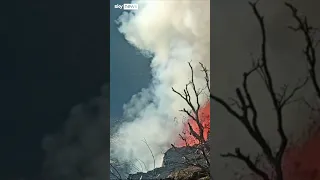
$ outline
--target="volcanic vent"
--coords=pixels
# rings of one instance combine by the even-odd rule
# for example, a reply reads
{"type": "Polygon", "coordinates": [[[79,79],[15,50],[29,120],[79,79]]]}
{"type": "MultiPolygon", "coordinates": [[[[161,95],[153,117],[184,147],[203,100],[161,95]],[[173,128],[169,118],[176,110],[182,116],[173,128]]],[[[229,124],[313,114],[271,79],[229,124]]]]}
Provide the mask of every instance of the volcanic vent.
{"type": "MultiPolygon", "coordinates": [[[[203,132],[206,142],[205,144],[200,144],[199,140],[190,133],[190,129],[189,124],[196,133],[200,135],[200,129],[196,122],[192,118],[188,119],[184,125],[183,133],[181,135],[179,140],[175,143],[175,145],[164,153],[164,157],[163,159],[162,166],[153,170],[149,171],[145,173],[139,172],[138,173],[129,175],[128,179],[134,180],[137,179],[141,180],[146,179],[191,179],[209,179],[207,172],[200,167],[206,167],[207,163],[200,151],[202,146],[208,145],[209,147],[208,141],[210,130],[210,105],[208,101],[199,111],[199,115],[201,123],[204,128],[204,132],[203,132]]],[[[211,154],[207,150],[207,155],[211,154]]]]}

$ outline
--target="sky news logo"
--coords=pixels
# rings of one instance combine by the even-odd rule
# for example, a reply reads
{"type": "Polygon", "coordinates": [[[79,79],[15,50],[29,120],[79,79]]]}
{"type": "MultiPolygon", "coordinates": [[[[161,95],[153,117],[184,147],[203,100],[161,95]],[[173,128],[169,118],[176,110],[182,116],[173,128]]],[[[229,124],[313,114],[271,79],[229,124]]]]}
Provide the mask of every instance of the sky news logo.
{"type": "Polygon", "coordinates": [[[131,10],[138,10],[138,4],[127,4],[119,5],[121,4],[118,4],[114,5],[114,8],[118,9],[131,10]]]}

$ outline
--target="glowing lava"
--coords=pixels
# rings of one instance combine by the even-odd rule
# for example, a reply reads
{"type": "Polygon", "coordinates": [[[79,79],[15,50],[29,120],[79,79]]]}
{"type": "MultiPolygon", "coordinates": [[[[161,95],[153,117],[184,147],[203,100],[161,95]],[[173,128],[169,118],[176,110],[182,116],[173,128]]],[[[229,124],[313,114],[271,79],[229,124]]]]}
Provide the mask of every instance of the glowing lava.
{"type": "MultiPolygon", "coordinates": [[[[300,144],[296,144],[289,147],[288,148],[284,156],[283,162],[284,178],[286,180],[320,180],[320,129],[316,130],[306,141],[300,144]]],[[[204,136],[207,141],[208,138],[208,134],[210,131],[210,103],[206,103],[199,111],[200,120],[204,128],[204,136]]],[[[184,125],[183,133],[181,134],[186,140],[188,145],[192,146],[198,143],[198,140],[190,134],[188,123],[188,121],[195,131],[199,134],[199,129],[195,121],[191,119],[189,119],[184,125]]],[[[182,139],[180,139],[175,143],[177,147],[181,147],[186,146],[186,142],[182,139]]]]}
{"type": "Polygon", "coordinates": [[[298,146],[293,146],[289,148],[288,149],[285,156],[284,157],[284,161],[283,165],[285,180],[320,180],[320,130],[318,130],[313,134],[312,134],[308,140],[302,144],[298,146]]]}
{"type": "MultiPolygon", "coordinates": [[[[194,131],[198,134],[199,134],[199,128],[197,124],[194,120],[190,118],[184,125],[183,133],[181,134],[185,141],[184,140],[180,138],[176,143],[177,148],[178,147],[181,147],[186,146],[186,143],[191,146],[196,144],[199,143],[197,139],[193,136],[190,134],[190,130],[188,124],[189,122],[192,127],[194,131]]],[[[210,104],[208,101],[199,111],[199,115],[200,121],[204,128],[204,137],[206,141],[208,139],[208,135],[210,131],[210,104]]]]}

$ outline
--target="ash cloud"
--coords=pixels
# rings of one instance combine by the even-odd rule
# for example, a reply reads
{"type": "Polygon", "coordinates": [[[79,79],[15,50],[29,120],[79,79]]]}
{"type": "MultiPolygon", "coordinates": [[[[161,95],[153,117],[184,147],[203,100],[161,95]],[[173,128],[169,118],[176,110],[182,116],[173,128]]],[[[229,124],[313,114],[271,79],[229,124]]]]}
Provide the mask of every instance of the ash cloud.
{"type": "MultiPolygon", "coordinates": [[[[121,161],[129,161],[135,163],[139,166],[137,159],[145,163],[147,171],[154,168],[153,158],[147,146],[142,140],[146,140],[152,151],[155,156],[156,164],[156,168],[162,165],[163,151],[170,148],[170,143],[174,143],[182,129],[181,123],[175,123],[174,119],[182,120],[183,116],[178,110],[189,107],[180,96],[171,91],[171,87],[181,91],[190,80],[190,70],[188,64],[191,60],[194,68],[196,85],[200,88],[205,86],[204,74],[200,70],[199,62],[201,62],[207,67],[209,67],[210,37],[210,5],[208,0],[200,1],[158,1],[133,1],[139,5],[139,10],[135,12],[124,12],[119,18],[119,31],[124,35],[125,39],[144,55],[151,56],[152,81],[149,88],[143,90],[138,94],[133,96],[130,102],[124,106],[125,121],[111,139],[111,156],[121,161]]],[[[203,95],[200,100],[203,103],[207,100],[207,96],[203,95]]]]}
{"type": "MultiPolygon", "coordinates": [[[[235,88],[241,85],[242,79],[242,73],[250,69],[251,65],[251,53],[258,58],[261,39],[261,35],[257,20],[246,0],[218,0],[212,2],[211,6],[212,18],[212,28],[211,35],[213,40],[211,43],[212,54],[211,69],[211,83],[212,91],[217,95],[226,99],[229,97],[235,97],[235,88]]],[[[294,86],[299,78],[304,78],[307,74],[307,68],[302,51],[305,45],[303,37],[301,34],[293,32],[287,28],[290,25],[297,25],[291,16],[290,10],[284,6],[284,1],[272,0],[260,0],[258,8],[264,17],[266,23],[268,43],[267,44],[270,70],[274,79],[276,88],[279,89],[280,85],[287,83],[294,86]]],[[[226,112],[221,106],[212,101],[211,105],[212,131],[211,137],[214,145],[214,153],[212,160],[213,174],[216,179],[234,179],[234,172],[243,172],[242,168],[247,169],[244,163],[235,160],[230,160],[220,157],[220,153],[233,152],[235,147],[240,147],[244,153],[254,155],[259,149],[248,133],[240,123],[226,112]]],[[[249,82],[249,87],[254,97],[254,100],[258,107],[260,119],[259,124],[263,133],[268,139],[270,144],[275,148],[279,141],[279,137],[276,131],[276,123],[269,96],[268,96],[259,76],[252,76],[249,82]]],[[[285,130],[289,137],[295,139],[299,137],[310,121],[308,119],[310,111],[304,106],[300,104],[292,104],[285,111],[285,130]]],[[[305,15],[309,16],[309,22],[315,26],[320,28],[320,24],[317,19],[320,14],[318,10],[319,5],[319,1],[313,0],[295,0],[291,2],[305,15]]],[[[313,99],[314,91],[309,83],[308,85],[299,95],[311,100],[313,99]]]]}

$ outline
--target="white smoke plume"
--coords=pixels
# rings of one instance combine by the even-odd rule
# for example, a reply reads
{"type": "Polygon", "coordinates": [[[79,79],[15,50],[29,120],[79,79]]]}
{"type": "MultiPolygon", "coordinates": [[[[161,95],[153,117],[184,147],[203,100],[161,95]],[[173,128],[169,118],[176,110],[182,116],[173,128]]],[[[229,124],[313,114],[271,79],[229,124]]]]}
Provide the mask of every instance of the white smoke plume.
{"type": "MultiPolygon", "coordinates": [[[[174,143],[178,134],[182,129],[181,123],[175,124],[174,118],[183,119],[182,115],[178,110],[189,107],[184,100],[171,90],[173,86],[177,91],[182,91],[190,80],[190,69],[188,65],[190,61],[194,69],[195,82],[197,87],[205,87],[204,73],[200,71],[201,69],[200,62],[209,68],[210,64],[210,0],[194,1],[185,0],[183,1],[168,1],[164,0],[150,1],[138,1],[131,2],[139,4],[139,10],[132,12],[125,12],[119,18],[118,22],[120,26],[119,30],[124,36],[126,40],[144,54],[153,56],[151,64],[153,79],[148,89],[144,89],[138,94],[133,96],[130,102],[124,106],[124,118],[128,121],[121,126],[111,140],[111,156],[123,161],[129,161],[133,162],[139,160],[144,162],[149,170],[154,168],[154,160],[147,146],[143,141],[145,139],[154,154],[156,162],[156,167],[161,166],[163,156],[162,152],[170,147],[170,143],[174,143]]],[[[204,104],[208,97],[203,95],[200,100],[204,104]]]]}

